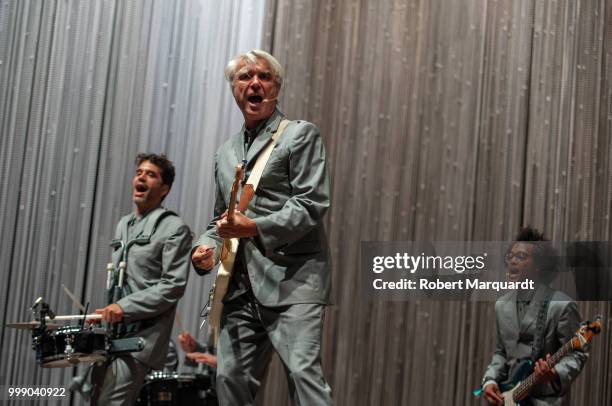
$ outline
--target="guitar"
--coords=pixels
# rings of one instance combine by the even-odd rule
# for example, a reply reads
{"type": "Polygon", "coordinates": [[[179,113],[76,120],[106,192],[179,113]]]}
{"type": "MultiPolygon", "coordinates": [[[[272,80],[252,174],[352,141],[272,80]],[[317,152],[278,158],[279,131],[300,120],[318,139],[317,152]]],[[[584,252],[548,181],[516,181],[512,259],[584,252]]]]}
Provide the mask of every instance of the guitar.
{"type": "MultiPolygon", "coordinates": [[[[233,268],[239,244],[239,238],[224,238],[220,259],[220,264],[215,281],[210,291],[209,296],[207,312],[208,330],[208,342],[212,343],[216,346],[219,334],[220,326],[220,320],[223,307],[223,299],[226,295],[233,272],[233,268]]],[[[234,218],[234,212],[236,208],[237,200],[237,195],[240,187],[240,183],[244,176],[244,164],[238,164],[235,169],[235,174],[231,189],[229,205],[227,211],[227,221],[232,222],[234,218]]]]}
{"type": "MultiPolygon", "coordinates": [[[[539,380],[532,368],[532,363],[529,359],[518,364],[511,378],[507,382],[499,384],[502,392],[504,400],[504,406],[520,406],[519,402],[525,399],[529,394],[535,385],[539,384],[539,380]]],[[[551,368],[559,362],[564,357],[570,353],[578,350],[585,351],[588,344],[594,336],[600,333],[602,325],[601,316],[597,316],[593,322],[587,321],[583,322],[575,334],[573,338],[563,345],[550,359],[548,363],[551,368]]]]}

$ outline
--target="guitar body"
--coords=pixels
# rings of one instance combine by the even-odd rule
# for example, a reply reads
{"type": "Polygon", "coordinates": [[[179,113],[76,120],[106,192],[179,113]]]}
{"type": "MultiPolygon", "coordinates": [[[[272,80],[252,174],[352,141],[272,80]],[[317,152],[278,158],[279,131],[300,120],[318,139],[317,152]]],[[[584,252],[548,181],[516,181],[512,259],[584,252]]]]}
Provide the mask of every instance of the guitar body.
{"type": "Polygon", "coordinates": [[[210,306],[208,317],[208,327],[209,335],[216,347],[220,329],[220,321],[223,305],[222,301],[228,291],[229,285],[233,272],[233,268],[239,244],[239,239],[233,238],[228,240],[228,243],[223,245],[220,263],[215,282],[211,290],[211,294],[209,298],[210,306]]]}
{"type": "Polygon", "coordinates": [[[513,400],[513,395],[514,389],[512,389],[504,392],[503,391],[504,405],[505,406],[519,406],[521,405],[513,400]]]}
{"type": "Polygon", "coordinates": [[[510,372],[510,378],[506,381],[500,384],[500,389],[502,392],[504,399],[504,406],[521,406],[518,402],[513,399],[513,395],[515,390],[525,378],[526,378],[533,372],[532,363],[530,360],[524,360],[517,363],[510,372]]]}
{"type": "MultiPolygon", "coordinates": [[[[209,295],[207,320],[208,322],[208,337],[207,342],[212,343],[216,348],[220,330],[220,322],[223,305],[223,300],[228,290],[233,271],[234,264],[239,244],[239,238],[225,238],[223,242],[220,259],[220,264],[215,281],[209,295]]],[[[238,191],[240,187],[240,182],[244,175],[244,164],[238,164],[235,169],[235,175],[233,180],[227,212],[227,221],[231,223],[234,218],[234,212],[236,208],[238,191]]]]}

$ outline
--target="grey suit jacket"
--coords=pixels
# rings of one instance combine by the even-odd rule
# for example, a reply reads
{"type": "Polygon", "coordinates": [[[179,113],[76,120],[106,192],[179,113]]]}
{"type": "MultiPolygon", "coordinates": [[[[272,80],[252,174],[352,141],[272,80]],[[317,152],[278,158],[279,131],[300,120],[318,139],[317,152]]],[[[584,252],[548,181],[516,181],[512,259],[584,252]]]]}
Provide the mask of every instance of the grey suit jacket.
{"type": "MultiPolygon", "coordinates": [[[[541,304],[546,294],[541,286],[536,292],[522,320],[518,321],[517,308],[517,291],[510,292],[497,301],[495,306],[497,330],[497,346],[490,364],[486,370],[483,381],[494,380],[499,383],[505,381],[511,368],[520,360],[529,359],[531,355],[533,342],[536,332],[536,322],[541,304]]],[[[542,357],[549,353],[553,354],[564,344],[571,339],[580,326],[581,318],[577,304],[561,292],[555,291],[549,304],[545,325],[545,337],[542,357]]],[[[548,383],[536,386],[530,397],[530,401],[521,403],[537,406],[550,405],[560,406],[567,403],[567,393],[571,384],[583,367],[588,355],[582,352],[574,352],[563,358],[555,367],[560,379],[560,385],[548,383]]]]}
{"type": "MultiPolygon", "coordinates": [[[[192,235],[187,225],[173,212],[163,216],[154,225],[152,220],[167,210],[161,207],[151,211],[129,229],[129,236],[127,224],[135,218],[134,213],[123,217],[118,223],[115,236],[116,241],[123,241],[126,245],[129,240],[145,235],[151,230],[149,242],[133,244],[127,252],[126,282],[132,293],[124,297],[117,302],[124,311],[124,319],[128,327],[132,322],[137,328],[129,335],[142,337],[146,343],[142,352],[132,353],[133,357],[154,369],[161,369],[165,363],[177,303],[183,295],[189,274],[189,252],[191,247],[192,235]]],[[[112,254],[113,262],[117,268],[121,257],[121,248],[116,247],[112,254]]]]}
{"type": "MultiPolygon", "coordinates": [[[[290,122],[271,154],[253,199],[245,212],[246,217],[254,219],[259,233],[257,237],[241,239],[239,251],[239,266],[245,267],[253,293],[259,302],[267,306],[278,306],[299,303],[328,303],[330,287],[329,256],[326,233],[322,223],[323,217],[330,204],[328,171],[324,145],[318,128],[312,123],[298,120],[290,122]]],[[[194,247],[202,244],[215,247],[215,254],[217,261],[221,250],[222,241],[217,234],[215,224],[219,217],[227,208],[236,165],[244,159],[248,161],[246,172],[247,180],[259,154],[276,131],[283,117],[277,109],[254,140],[245,158],[244,149],[244,130],[233,136],[218,149],[215,161],[216,198],[215,215],[204,234],[199,238],[194,247]]],[[[233,296],[230,289],[228,297],[233,296]]],[[[195,269],[201,274],[205,272],[195,269]]]]}

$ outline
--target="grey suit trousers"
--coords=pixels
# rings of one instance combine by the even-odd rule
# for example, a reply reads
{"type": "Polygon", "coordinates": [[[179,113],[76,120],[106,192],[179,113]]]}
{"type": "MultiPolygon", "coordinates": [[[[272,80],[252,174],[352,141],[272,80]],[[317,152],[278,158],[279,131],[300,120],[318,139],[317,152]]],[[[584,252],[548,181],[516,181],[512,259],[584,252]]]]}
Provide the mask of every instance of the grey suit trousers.
{"type": "Polygon", "coordinates": [[[224,304],[218,348],[217,392],[220,405],[252,405],[270,360],[273,350],[277,352],[286,370],[290,394],[295,405],[332,405],[331,389],[323,377],[320,350],[324,306],[320,304],[296,304],[279,307],[266,307],[257,302],[250,291],[224,304]]]}
{"type": "Polygon", "coordinates": [[[120,356],[103,366],[95,366],[94,368],[92,380],[100,389],[99,393],[94,393],[92,399],[92,405],[101,406],[130,406],[134,404],[142,387],[149,368],[145,365],[128,354],[129,355],[120,356]]]}

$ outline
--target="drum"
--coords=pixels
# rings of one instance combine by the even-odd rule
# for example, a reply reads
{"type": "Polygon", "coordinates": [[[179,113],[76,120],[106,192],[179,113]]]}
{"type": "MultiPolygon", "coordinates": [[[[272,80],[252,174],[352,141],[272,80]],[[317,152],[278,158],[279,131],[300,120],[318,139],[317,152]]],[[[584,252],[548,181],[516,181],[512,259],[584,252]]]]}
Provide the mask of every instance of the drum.
{"type": "Polygon", "coordinates": [[[42,367],[49,368],[58,368],[71,367],[81,363],[92,363],[105,360],[107,355],[106,348],[106,334],[104,329],[98,328],[82,328],[78,326],[67,326],[51,331],[47,330],[40,336],[34,337],[34,347],[36,351],[36,359],[42,367]]]}
{"type": "Polygon", "coordinates": [[[146,377],[144,385],[135,406],[161,406],[192,405],[213,406],[217,405],[216,397],[213,396],[210,375],[177,373],[173,372],[169,373],[156,371],[146,377]]]}

